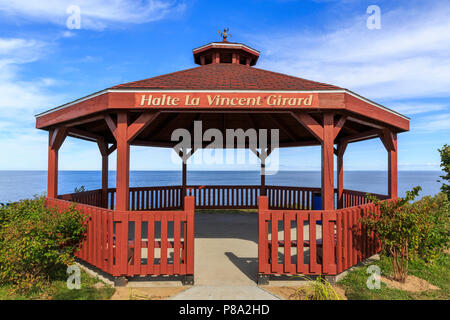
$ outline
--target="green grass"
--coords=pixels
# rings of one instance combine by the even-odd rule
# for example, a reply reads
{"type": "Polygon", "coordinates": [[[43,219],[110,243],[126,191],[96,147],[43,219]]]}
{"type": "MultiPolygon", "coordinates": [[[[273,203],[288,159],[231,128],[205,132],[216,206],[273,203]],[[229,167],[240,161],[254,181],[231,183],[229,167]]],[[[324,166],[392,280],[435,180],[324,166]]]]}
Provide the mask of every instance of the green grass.
{"type": "Polygon", "coordinates": [[[382,276],[392,276],[392,268],[390,260],[384,256],[378,261],[362,267],[358,267],[354,270],[349,272],[342,280],[338,282],[338,286],[345,290],[347,298],[351,300],[426,300],[430,299],[437,300],[441,299],[446,300],[450,300],[450,256],[447,254],[441,254],[433,265],[429,265],[420,260],[411,261],[409,268],[409,274],[423,279],[440,288],[440,290],[432,290],[421,292],[409,292],[388,287],[381,281],[381,288],[371,290],[367,288],[366,282],[369,276],[366,272],[369,265],[375,264],[379,266],[381,270],[382,276]]]}
{"type": "Polygon", "coordinates": [[[98,288],[94,287],[95,284],[102,283],[100,279],[91,276],[81,270],[81,289],[75,289],[71,290],[67,288],[66,280],[58,280],[52,281],[50,285],[44,292],[36,293],[32,293],[28,295],[10,294],[9,286],[0,286],[0,300],[75,300],[103,300],[108,299],[114,294],[114,288],[111,287],[105,284],[104,287],[98,288]]]}

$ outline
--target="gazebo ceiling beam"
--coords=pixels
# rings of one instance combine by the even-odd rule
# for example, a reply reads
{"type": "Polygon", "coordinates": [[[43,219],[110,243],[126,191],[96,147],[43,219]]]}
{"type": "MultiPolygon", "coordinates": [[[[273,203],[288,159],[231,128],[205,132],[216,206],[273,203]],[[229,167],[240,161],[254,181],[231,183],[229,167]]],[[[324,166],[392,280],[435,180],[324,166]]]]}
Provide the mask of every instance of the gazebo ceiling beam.
{"type": "Polygon", "coordinates": [[[64,126],[55,129],[50,132],[50,137],[49,144],[51,149],[55,150],[59,150],[59,149],[63,143],[67,135],[67,128],[64,126]]]}
{"type": "Polygon", "coordinates": [[[128,126],[127,133],[127,141],[130,142],[136,138],[143,130],[159,116],[160,112],[152,113],[148,112],[144,112],[146,113],[141,114],[132,124],[128,126]]]}
{"type": "Polygon", "coordinates": [[[103,114],[96,116],[87,118],[85,119],[74,121],[69,122],[65,124],[68,127],[73,127],[79,125],[80,125],[97,121],[102,120],[104,119],[104,115],[103,114]]]}
{"type": "Polygon", "coordinates": [[[98,146],[101,154],[103,156],[108,156],[117,149],[117,144],[115,143],[113,143],[111,147],[108,147],[108,142],[107,142],[103,139],[98,139],[100,140],[96,140],[98,146]]]}
{"type": "Polygon", "coordinates": [[[395,151],[396,149],[394,138],[392,131],[388,129],[383,129],[380,138],[387,151],[395,151]]]}
{"type": "Polygon", "coordinates": [[[334,130],[334,139],[336,139],[336,138],[343,127],[347,119],[347,117],[342,115],[335,125],[334,130]]]}
{"type": "Polygon", "coordinates": [[[266,118],[271,122],[285,134],[293,141],[297,141],[296,137],[295,137],[293,132],[289,129],[289,127],[285,125],[279,120],[275,118],[272,114],[267,114],[269,115],[264,115],[265,117],[266,118]]]}
{"type": "Polygon", "coordinates": [[[163,128],[167,128],[171,126],[175,121],[176,119],[180,117],[181,114],[180,113],[176,114],[172,113],[168,113],[168,119],[167,119],[163,121],[158,125],[153,127],[153,126],[149,128],[150,130],[151,131],[147,132],[147,136],[150,137],[154,134],[160,132],[163,128]]]}
{"type": "Polygon", "coordinates": [[[299,113],[291,112],[291,115],[302,125],[319,141],[323,141],[323,126],[319,124],[316,120],[306,113],[299,113]]]}
{"type": "MultiPolygon", "coordinates": [[[[146,112],[141,114],[132,124],[128,125],[127,130],[127,134],[126,139],[129,144],[132,141],[151,123],[159,116],[160,112],[159,111],[154,113],[146,112]]],[[[108,113],[107,115],[104,116],[105,121],[116,140],[118,139],[117,134],[117,125],[108,113]]]]}
{"type": "Polygon", "coordinates": [[[355,135],[349,136],[339,140],[341,141],[339,142],[346,142],[348,143],[361,141],[375,138],[379,137],[382,133],[382,131],[377,129],[372,129],[374,130],[370,130],[363,132],[359,133],[355,135]]]}
{"type": "Polygon", "coordinates": [[[116,124],[109,114],[108,114],[104,116],[105,121],[110,130],[114,137],[115,137],[116,141],[118,140],[117,133],[117,126],[116,124]]]}
{"type": "Polygon", "coordinates": [[[372,122],[365,121],[354,117],[347,117],[347,120],[361,124],[372,128],[381,130],[385,128],[385,127],[378,125],[372,122]]]}
{"type": "Polygon", "coordinates": [[[74,128],[68,128],[68,130],[67,131],[69,136],[74,136],[72,137],[78,138],[89,141],[93,142],[97,142],[99,140],[105,140],[105,137],[86,131],[80,129],[74,128]]]}

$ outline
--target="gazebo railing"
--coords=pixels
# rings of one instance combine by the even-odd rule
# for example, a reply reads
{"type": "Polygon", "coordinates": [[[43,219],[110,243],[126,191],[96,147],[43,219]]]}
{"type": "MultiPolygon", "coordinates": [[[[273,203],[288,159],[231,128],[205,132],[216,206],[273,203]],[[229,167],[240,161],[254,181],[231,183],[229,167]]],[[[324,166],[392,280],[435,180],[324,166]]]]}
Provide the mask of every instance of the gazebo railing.
{"type": "Polygon", "coordinates": [[[357,207],[326,211],[322,210],[273,210],[268,207],[268,201],[267,197],[261,197],[259,204],[259,235],[258,244],[259,274],[317,274],[336,275],[378,252],[380,248],[379,242],[373,234],[367,235],[365,228],[360,222],[360,218],[368,215],[371,210],[377,212],[378,208],[373,204],[365,204],[357,207]]]}
{"type": "MultiPolygon", "coordinates": [[[[197,185],[186,187],[186,195],[195,197],[196,209],[258,209],[258,199],[262,194],[261,185],[215,185],[204,186],[197,185]]],[[[134,211],[157,210],[180,210],[183,206],[184,191],[182,186],[165,186],[163,187],[136,187],[130,188],[130,197],[129,210],[134,211]]],[[[263,188],[268,198],[268,204],[270,209],[320,210],[320,188],[281,186],[273,186],[269,185],[263,188]]],[[[102,190],[95,190],[85,192],[62,195],[60,199],[93,206],[102,207],[102,190]]],[[[347,208],[370,203],[365,192],[343,189],[343,208],[347,208]]],[[[109,209],[115,209],[116,189],[109,188],[107,201],[109,209]]],[[[387,199],[387,195],[371,194],[382,200],[387,199]]],[[[338,208],[337,189],[335,189],[335,207],[338,208]]]]}
{"type": "Polygon", "coordinates": [[[187,195],[195,196],[196,202],[196,208],[201,209],[257,209],[257,201],[262,187],[255,185],[221,185],[223,186],[215,185],[210,185],[208,186],[187,186],[187,195]]]}
{"type": "Polygon", "coordinates": [[[99,189],[98,190],[94,190],[76,193],[61,195],[60,194],[59,199],[72,202],[98,207],[102,207],[102,191],[103,190],[99,189]]]}
{"type": "Polygon", "coordinates": [[[194,275],[194,201],[193,197],[186,197],[183,210],[173,211],[127,211],[121,212],[63,200],[46,198],[44,205],[50,207],[56,208],[61,211],[73,206],[87,217],[86,223],[87,229],[85,238],[75,256],[101,270],[116,276],[153,275],[194,275]]]}

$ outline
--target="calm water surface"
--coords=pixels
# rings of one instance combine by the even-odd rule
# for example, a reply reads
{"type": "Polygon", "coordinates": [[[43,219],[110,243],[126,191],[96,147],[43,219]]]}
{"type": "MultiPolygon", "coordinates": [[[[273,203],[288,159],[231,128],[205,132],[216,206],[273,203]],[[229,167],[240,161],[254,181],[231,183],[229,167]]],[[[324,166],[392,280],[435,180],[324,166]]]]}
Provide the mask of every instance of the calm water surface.
{"type": "MultiPolygon", "coordinates": [[[[0,171],[0,202],[9,202],[31,197],[46,192],[47,176],[47,171],[0,171]]],[[[188,184],[243,185],[258,185],[260,181],[259,172],[255,171],[188,171],[188,184]]],[[[387,173],[382,171],[346,171],[344,175],[344,188],[360,191],[387,194],[387,173]]],[[[399,196],[404,195],[406,191],[418,185],[422,187],[421,196],[428,195],[434,195],[440,191],[440,184],[437,180],[442,173],[438,171],[399,171],[399,196]]],[[[85,186],[89,190],[101,188],[101,171],[60,171],[59,176],[59,194],[72,193],[75,187],[85,186]]],[[[181,185],[181,172],[175,171],[131,171],[130,176],[130,187],[181,185]]],[[[289,186],[320,187],[320,171],[280,171],[275,175],[266,177],[266,184],[289,186]]],[[[109,175],[110,187],[115,187],[115,171],[110,171],[109,175]]]]}

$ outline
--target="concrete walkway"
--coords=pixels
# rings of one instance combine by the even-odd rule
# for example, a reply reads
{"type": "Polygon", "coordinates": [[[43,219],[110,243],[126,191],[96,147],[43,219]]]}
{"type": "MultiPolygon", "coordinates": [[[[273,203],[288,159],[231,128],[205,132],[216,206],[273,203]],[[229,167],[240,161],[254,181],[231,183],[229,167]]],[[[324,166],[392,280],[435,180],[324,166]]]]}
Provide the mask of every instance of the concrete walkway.
{"type": "Polygon", "coordinates": [[[246,285],[255,286],[257,280],[258,268],[257,253],[258,249],[257,238],[258,233],[257,226],[257,214],[249,213],[227,213],[215,212],[213,213],[196,213],[195,218],[195,264],[194,268],[195,272],[195,284],[201,286],[242,286],[246,285]]]}
{"type": "Polygon", "coordinates": [[[248,286],[195,286],[171,297],[169,300],[279,300],[279,298],[264,290],[256,286],[246,285],[248,286]]]}

